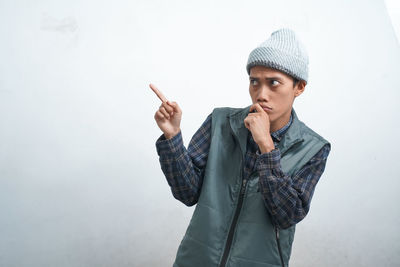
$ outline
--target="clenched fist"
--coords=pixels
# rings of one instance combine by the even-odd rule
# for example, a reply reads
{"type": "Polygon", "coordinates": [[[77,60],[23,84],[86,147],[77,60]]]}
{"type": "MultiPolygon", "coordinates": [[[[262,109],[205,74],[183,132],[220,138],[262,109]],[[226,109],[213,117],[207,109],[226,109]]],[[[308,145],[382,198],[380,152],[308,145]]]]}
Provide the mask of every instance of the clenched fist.
{"type": "Polygon", "coordinates": [[[252,135],[254,140],[258,145],[260,149],[261,153],[271,152],[275,147],[272,138],[270,134],[270,125],[269,116],[257,102],[250,107],[250,112],[254,110],[258,111],[254,113],[250,113],[244,120],[245,127],[250,131],[252,135]]]}

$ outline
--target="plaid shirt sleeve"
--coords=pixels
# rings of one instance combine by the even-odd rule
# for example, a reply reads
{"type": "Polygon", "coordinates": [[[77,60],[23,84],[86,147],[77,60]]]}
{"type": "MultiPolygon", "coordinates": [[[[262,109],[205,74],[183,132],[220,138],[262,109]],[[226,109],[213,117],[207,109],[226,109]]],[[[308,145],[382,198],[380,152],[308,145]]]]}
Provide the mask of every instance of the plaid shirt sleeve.
{"type": "Polygon", "coordinates": [[[211,140],[211,113],[197,131],[192,138],[187,149],[184,146],[181,132],[172,138],[167,140],[163,134],[156,142],[156,146],[160,164],[163,172],[171,189],[173,196],[187,206],[191,206],[197,203],[200,193],[211,140]]]}
{"type": "Polygon", "coordinates": [[[283,230],[301,221],[307,214],[309,210],[311,201],[316,185],[324,170],[330,150],[330,144],[326,144],[315,156],[292,177],[287,176],[282,170],[280,164],[281,155],[280,150],[276,148],[270,152],[259,155],[256,163],[256,167],[260,176],[259,182],[264,201],[267,208],[270,212],[277,226],[283,230]]]}

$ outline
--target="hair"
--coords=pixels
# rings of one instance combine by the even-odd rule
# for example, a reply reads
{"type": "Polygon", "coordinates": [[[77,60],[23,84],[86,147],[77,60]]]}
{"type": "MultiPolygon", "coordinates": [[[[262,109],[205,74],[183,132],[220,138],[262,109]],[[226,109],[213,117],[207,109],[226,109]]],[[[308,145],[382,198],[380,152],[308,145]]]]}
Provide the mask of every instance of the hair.
{"type": "Polygon", "coordinates": [[[300,80],[294,77],[292,77],[293,79],[293,86],[294,88],[297,84],[297,82],[298,84],[300,80]]]}

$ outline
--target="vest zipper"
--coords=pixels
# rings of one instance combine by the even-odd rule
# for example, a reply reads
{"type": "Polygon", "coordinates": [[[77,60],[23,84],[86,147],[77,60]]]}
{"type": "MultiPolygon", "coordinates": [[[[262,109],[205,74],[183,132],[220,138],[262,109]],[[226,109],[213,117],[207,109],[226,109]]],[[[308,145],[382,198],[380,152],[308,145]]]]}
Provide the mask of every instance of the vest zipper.
{"type": "Polygon", "coordinates": [[[240,146],[240,142],[238,137],[233,131],[229,120],[230,131],[237,141],[242,156],[242,160],[240,170],[241,168],[241,174],[242,182],[240,190],[238,203],[235,212],[234,217],[229,230],[227,240],[223,254],[220,265],[220,267],[225,267],[230,251],[237,222],[242,206],[247,183],[247,179],[243,179],[244,177],[244,169],[243,171],[245,158],[244,157],[243,152],[240,146]]]}
{"type": "Polygon", "coordinates": [[[284,267],[284,263],[281,249],[280,245],[279,236],[279,231],[276,225],[275,226],[276,240],[277,242],[279,255],[280,257],[282,267],[284,267]]]}
{"type": "MultiPolygon", "coordinates": [[[[225,247],[221,262],[220,267],[225,267],[226,262],[230,251],[233,239],[233,237],[237,223],[238,219],[242,206],[244,198],[247,183],[247,179],[243,179],[241,186],[239,198],[237,207],[234,216],[229,232],[227,241],[225,247]]],[[[243,175],[243,170],[242,173],[243,175]]]]}

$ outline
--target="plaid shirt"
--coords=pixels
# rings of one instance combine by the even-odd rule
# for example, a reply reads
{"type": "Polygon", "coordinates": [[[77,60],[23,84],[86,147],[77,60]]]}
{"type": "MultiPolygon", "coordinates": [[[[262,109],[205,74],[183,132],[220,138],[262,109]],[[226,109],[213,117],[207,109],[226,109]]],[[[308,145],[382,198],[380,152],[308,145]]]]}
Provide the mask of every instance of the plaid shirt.
{"type": "MultiPolygon", "coordinates": [[[[247,141],[247,148],[245,157],[244,172],[245,178],[249,177],[252,172],[259,171],[260,190],[266,206],[277,226],[282,229],[286,229],[302,220],[308,212],[315,187],[325,168],[327,158],[330,151],[330,144],[326,145],[301,169],[291,177],[285,174],[282,170],[280,164],[281,155],[278,147],[268,153],[261,154],[250,132],[247,141]]],[[[167,140],[163,134],[156,142],[156,146],[162,171],[166,177],[174,197],[188,206],[196,204],[200,194],[211,140],[211,113],[192,138],[187,149],[184,147],[181,132],[172,138],[167,140]]],[[[292,115],[289,121],[285,126],[271,134],[273,140],[276,147],[292,122],[292,115]]]]}

